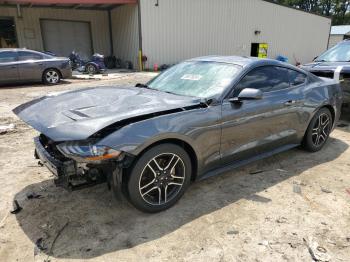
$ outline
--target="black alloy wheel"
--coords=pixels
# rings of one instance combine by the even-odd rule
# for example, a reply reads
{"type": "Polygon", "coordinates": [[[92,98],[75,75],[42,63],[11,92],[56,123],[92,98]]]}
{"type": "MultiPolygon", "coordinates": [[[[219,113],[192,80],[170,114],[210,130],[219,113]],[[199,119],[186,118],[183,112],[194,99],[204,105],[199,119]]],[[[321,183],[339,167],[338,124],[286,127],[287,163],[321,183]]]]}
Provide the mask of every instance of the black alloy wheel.
{"type": "Polygon", "coordinates": [[[314,152],[321,150],[326,143],[332,130],[333,120],[331,113],[328,108],[321,108],[315,115],[311,121],[305,135],[303,143],[304,148],[309,151],[314,152]]]}

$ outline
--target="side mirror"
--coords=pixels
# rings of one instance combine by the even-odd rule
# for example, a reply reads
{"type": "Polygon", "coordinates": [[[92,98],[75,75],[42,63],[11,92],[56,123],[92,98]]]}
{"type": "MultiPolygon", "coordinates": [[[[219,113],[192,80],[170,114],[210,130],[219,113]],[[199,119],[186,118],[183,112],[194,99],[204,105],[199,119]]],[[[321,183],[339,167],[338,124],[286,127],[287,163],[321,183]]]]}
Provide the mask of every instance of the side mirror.
{"type": "Polygon", "coordinates": [[[263,93],[261,90],[257,89],[250,88],[246,88],[242,90],[237,97],[229,99],[230,102],[238,102],[244,100],[255,100],[262,99],[263,95],[263,93]]]}

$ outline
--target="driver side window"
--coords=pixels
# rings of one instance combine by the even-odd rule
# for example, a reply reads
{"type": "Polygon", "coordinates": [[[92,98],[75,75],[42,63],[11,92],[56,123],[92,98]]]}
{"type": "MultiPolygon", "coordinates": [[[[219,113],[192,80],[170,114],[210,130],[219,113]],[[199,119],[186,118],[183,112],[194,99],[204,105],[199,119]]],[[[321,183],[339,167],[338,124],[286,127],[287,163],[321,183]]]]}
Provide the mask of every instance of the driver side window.
{"type": "Polygon", "coordinates": [[[275,91],[283,89],[290,87],[289,80],[289,76],[288,69],[282,67],[270,66],[259,67],[254,69],[244,76],[242,80],[236,85],[234,92],[234,96],[237,96],[243,89],[247,88],[251,88],[258,89],[264,92],[268,92],[275,91]]]}

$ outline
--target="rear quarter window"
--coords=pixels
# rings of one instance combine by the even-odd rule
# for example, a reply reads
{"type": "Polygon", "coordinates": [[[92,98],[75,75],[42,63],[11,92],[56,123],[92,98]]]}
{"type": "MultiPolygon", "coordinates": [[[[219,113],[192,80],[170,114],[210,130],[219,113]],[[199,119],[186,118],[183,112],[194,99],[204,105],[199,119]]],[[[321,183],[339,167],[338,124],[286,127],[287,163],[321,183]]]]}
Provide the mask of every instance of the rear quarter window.
{"type": "Polygon", "coordinates": [[[35,60],[39,60],[43,59],[43,56],[40,54],[32,52],[23,51],[19,51],[18,54],[19,59],[20,61],[35,60]]]}
{"type": "Polygon", "coordinates": [[[288,69],[289,73],[290,85],[293,86],[297,86],[301,85],[305,83],[307,79],[307,76],[304,74],[300,72],[290,69],[288,69]]]}

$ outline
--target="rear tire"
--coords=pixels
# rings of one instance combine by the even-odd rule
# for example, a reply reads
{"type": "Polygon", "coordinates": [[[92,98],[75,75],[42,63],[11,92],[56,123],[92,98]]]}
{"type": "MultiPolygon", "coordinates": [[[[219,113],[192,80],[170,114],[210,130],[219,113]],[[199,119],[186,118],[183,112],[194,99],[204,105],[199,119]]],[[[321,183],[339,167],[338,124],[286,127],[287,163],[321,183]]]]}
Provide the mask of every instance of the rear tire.
{"type": "Polygon", "coordinates": [[[306,150],[310,152],[316,152],[322,149],[326,143],[329,137],[332,127],[333,122],[332,115],[329,109],[325,108],[321,108],[315,115],[312,119],[306,132],[304,138],[302,146],[306,150]]]}
{"type": "Polygon", "coordinates": [[[162,144],[154,147],[145,152],[137,161],[131,170],[127,184],[127,189],[130,202],[138,209],[145,212],[152,213],[159,212],[167,209],[174,205],[182,196],[189,185],[191,180],[192,167],[190,158],[185,150],[181,147],[174,144],[162,144]]]}
{"type": "Polygon", "coordinates": [[[59,83],[61,79],[61,75],[59,71],[55,69],[48,69],[46,70],[45,70],[42,77],[44,84],[52,85],[57,84],[59,83]]]}

